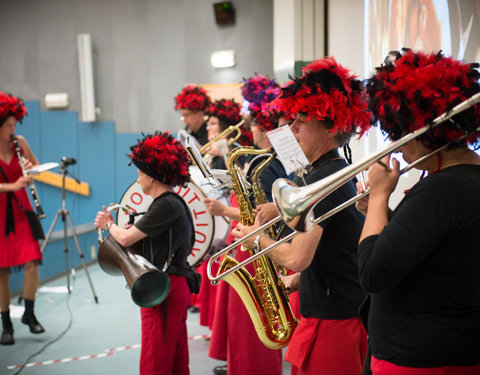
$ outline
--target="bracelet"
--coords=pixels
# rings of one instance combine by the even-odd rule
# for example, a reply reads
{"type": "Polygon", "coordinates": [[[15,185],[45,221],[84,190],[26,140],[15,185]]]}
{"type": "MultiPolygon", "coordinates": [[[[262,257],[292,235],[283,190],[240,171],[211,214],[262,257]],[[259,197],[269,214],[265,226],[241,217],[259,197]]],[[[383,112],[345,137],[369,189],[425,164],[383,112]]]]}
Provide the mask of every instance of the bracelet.
{"type": "Polygon", "coordinates": [[[106,224],[105,231],[109,231],[110,228],[113,223],[114,222],[110,222],[106,224]]]}

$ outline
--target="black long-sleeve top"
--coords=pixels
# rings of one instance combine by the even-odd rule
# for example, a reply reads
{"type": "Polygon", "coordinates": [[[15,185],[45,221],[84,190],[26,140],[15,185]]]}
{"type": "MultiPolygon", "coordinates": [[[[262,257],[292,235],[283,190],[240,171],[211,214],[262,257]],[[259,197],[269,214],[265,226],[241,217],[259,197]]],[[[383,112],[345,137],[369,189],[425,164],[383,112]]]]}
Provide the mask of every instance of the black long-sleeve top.
{"type": "Polygon", "coordinates": [[[363,240],[358,247],[360,280],[364,288],[371,293],[371,303],[368,321],[370,343],[374,357],[404,366],[417,367],[431,367],[453,365],[480,365],[480,186],[462,172],[461,168],[467,168],[480,176],[480,166],[468,165],[447,168],[420,181],[410,190],[396,209],[388,224],[379,236],[371,236],[363,240]]]}

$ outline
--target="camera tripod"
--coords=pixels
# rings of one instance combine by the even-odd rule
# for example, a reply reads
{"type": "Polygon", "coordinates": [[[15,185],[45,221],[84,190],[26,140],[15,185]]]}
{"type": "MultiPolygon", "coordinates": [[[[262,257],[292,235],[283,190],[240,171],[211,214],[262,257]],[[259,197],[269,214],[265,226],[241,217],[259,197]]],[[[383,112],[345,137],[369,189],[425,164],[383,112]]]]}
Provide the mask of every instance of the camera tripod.
{"type": "Polygon", "coordinates": [[[57,211],[56,215],[50,227],[46,237],[41,246],[41,252],[43,253],[47,244],[48,244],[54,228],[59,218],[61,217],[63,224],[64,254],[65,252],[67,287],[68,293],[71,293],[70,280],[70,269],[68,255],[68,245],[67,222],[68,221],[77,249],[79,255],[93,295],[95,302],[98,303],[98,298],[96,294],[84,259],[84,255],[81,249],[74,226],[71,219],[69,212],[66,208],[65,201],[65,183],[68,165],[77,163],[75,159],[63,156],[61,160],[62,190],[62,204],[61,209],[57,211]]]}

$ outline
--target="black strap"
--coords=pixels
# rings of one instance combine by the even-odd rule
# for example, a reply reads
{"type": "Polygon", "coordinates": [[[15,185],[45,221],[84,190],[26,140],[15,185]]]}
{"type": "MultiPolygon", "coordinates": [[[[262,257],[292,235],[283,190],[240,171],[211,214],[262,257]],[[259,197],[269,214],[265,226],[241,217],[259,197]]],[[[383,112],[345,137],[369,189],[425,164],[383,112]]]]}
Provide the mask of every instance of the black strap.
{"type": "MultiPolygon", "coordinates": [[[[6,205],[6,213],[5,236],[8,236],[10,232],[15,234],[15,223],[12,204],[12,199],[13,197],[17,198],[13,192],[7,192],[6,205]]],[[[0,172],[1,172],[6,183],[8,183],[9,182],[5,173],[2,167],[0,165],[0,172]]]]}
{"type": "MultiPolygon", "coordinates": [[[[168,266],[166,270],[167,274],[172,274],[180,276],[186,276],[191,270],[176,266],[171,264],[171,261],[175,255],[175,253],[172,254],[173,250],[172,245],[172,241],[171,228],[170,230],[170,250],[169,254],[170,262],[168,262],[168,266]]],[[[190,211],[187,205],[183,199],[177,194],[172,192],[168,192],[165,194],[170,194],[180,201],[183,205],[192,228],[191,242],[192,249],[195,242],[195,233],[193,219],[191,215],[190,211]]]]}

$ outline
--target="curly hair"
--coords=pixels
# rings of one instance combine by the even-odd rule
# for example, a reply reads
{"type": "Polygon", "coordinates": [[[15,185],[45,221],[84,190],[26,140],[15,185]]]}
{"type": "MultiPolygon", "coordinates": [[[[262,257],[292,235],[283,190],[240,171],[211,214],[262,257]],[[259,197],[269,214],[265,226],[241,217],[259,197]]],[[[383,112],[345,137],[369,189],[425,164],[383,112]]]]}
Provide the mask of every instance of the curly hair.
{"type": "Polygon", "coordinates": [[[184,185],[190,180],[188,161],[188,155],[181,143],[177,140],[167,131],[166,133],[156,132],[151,135],[147,135],[141,134],[145,137],[138,141],[136,145],[130,146],[131,153],[126,155],[131,159],[129,166],[132,163],[143,172],[153,178],[161,182],[171,186],[184,185]]]}
{"type": "MultiPolygon", "coordinates": [[[[386,58],[384,64],[376,68],[375,73],[367,82],[368,102],[369,107],[372,112],[372,123],[380,122],[380,129],[395,141],[403,135],[412,132],[429,124],[436,118],[480,91],[478,64],[465,64],[450,57],[443,56],[442,51],[435,53],[415,52],[410,49],[405,48],[400,51],[392,51],[386,58]]],[[[480,105],[476,105],[456,115],[449,121],[437,126],[418,138],[428,148],[433,149],[450,143],[449,148],[455,148],[464,147],[470,143],[475,149],[479,147],[480,132],[475,131],[480,122],[480,105]],[[467,138],[460,142],[455,141],[466,134],[467,138]]]]}

